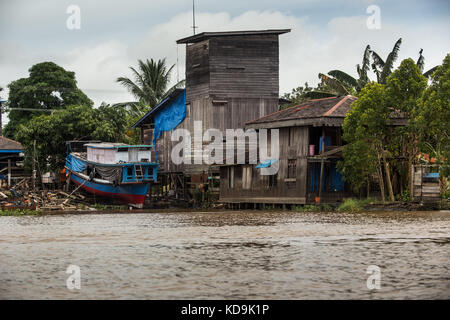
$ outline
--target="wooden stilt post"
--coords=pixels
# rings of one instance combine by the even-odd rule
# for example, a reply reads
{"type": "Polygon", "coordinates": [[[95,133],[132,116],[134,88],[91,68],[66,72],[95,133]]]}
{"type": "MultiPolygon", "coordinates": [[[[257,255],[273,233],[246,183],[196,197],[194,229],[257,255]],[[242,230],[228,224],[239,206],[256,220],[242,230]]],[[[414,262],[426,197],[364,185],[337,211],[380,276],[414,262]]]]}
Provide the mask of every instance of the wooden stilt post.
{"type": "MultiPolygon", "coordinates": [[[[323,155],[322,154],[321,164],[320,176],[319,185],[319,197],[318,201],[319,205],[321,203],[321,199],[323,182],[322,183],[323,178],[324,164],[324,159],[323,155]]],[[[326,127],[322,126],[322,134],[321,153],[323,154],[325,151],[324,149],[325,145],[324,141],[325,137],[325,128],[326,127]]]]}
{"type": "Polygon", "coordinates": [[[414,166],[415,165],[411,164],[410,181],[411,184],[410,189],[411,190],[410,195],[410,200],[411,202],[414,201],[414,179],[415,175],[414,170],[414,166]]]}
{"type": "Polygon", "coordinates": [[[70,172],[66,179],[66,184],[65,189],[66,187],[66,192],[70,191],[71,173],[70,175],[70,172]]]}

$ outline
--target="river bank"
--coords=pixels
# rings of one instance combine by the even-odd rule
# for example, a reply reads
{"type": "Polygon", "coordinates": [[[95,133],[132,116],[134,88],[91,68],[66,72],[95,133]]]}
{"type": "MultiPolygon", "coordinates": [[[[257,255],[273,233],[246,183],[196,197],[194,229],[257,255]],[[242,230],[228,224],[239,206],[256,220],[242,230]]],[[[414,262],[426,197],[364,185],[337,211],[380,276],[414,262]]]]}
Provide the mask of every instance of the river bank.
{"type": "MultiPolygon", "coordinates": [[[[315,205],[293,206],[288,209],[282,209],[282,211],[311,212],[344,212],[351,213],[366,212],[389,211],[406,211],[410,212],[419,211],[429,211],[450,210],[450,202],[446,200],[436,203],[411,203],[405,202],[383,203],[375,201],[349,199],[340,205],[315,205]]],[[[38,210],[20,209],[0,210],[0,216],[30,216],[51,215],[74,214],[109,214],[132,213],[160,213],[185,212],[187,208],[178,207],[158,208],[130,209],[123,206],[94,205],[88,209],[66,210],[38,210]]],[[[234,209],[216,208],[190,208],[189,211],[194,212],[226,212],[235,211],[234,209]]],[[[266,206],[264,210],[255,210],[243,209],[239,211],[280,211],[280,207],[274,207],[266,206]]]]}

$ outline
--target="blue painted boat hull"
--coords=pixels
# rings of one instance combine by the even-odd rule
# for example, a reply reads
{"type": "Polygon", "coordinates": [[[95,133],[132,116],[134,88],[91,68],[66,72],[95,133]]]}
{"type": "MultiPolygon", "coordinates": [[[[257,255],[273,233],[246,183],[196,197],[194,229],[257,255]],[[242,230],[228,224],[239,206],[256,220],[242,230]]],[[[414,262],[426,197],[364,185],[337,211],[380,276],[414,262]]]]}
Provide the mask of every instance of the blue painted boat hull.
{"type": "Polygon", "coordinates": [[[148,183],[131,184],[125,185],[120,185],[116,186],[107,184],[102,184],[91,181],[87,181],[73,173],[71,175],[71,180],[78,185],[83,185],[80,187],[88,192],[96,195],[118,199],[122,202],[135,207],[142,208],[147,194],[149,189],[148,183]]]}

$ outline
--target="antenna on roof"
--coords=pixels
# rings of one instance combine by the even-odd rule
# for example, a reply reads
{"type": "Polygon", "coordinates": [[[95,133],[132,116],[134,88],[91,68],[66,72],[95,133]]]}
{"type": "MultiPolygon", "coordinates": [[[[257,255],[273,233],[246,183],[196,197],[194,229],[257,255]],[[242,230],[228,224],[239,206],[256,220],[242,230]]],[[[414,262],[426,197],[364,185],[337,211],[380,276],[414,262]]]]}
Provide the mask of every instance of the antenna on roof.
{"type": "Polygon", "coordinates": [[[194,36],[196,33],[195,29],[198,28],[195,24],[195,0],[192,1],[193,5],[193,27],[192,25],[194,36]]]}

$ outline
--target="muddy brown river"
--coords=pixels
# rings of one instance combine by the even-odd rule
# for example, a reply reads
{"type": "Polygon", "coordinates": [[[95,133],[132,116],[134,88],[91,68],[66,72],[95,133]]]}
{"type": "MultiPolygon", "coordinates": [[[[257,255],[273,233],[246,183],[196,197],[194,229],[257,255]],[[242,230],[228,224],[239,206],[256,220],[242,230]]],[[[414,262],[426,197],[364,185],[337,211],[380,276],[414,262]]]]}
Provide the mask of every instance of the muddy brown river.
{"type": "Polygon", "coordinates": [[[0,217],[0,298],[5,299],[450,299],[450,212],[378,212],[353,214],[246,211],[223,212],[198,212],[54,215],[48,216],[0,217]],[[80,289],[67,287],[67,280],[71,275],[65,272],[70,264],[80,267],[80,289]],[[372,265],[379,267],[379,289],[368,286],[367,268],[372,265]]]}

